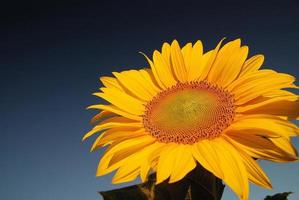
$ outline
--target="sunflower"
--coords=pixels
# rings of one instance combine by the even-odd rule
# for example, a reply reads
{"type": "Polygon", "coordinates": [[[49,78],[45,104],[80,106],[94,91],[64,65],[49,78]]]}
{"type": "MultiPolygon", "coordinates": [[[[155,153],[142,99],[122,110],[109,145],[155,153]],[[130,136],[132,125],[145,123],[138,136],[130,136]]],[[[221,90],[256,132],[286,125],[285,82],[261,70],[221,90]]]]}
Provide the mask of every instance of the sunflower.
{"type": "Polygon", "coordinates": [[[144,55],[150,67],[138,70],[131,70],[120,72],[113,72],[114,77],[101,77],[100,79],[104,86],[94,95],[106,100],[107,104],[92,105],[88,108],[101,110],[92,120],[95,125],[93,129],[86,134],[83,139],[102,131],[92,146],[92,151],[102,147],[108,146],[99,164],[97,171],[97,177],[117,170],[111,182],[118,183],[131,181],[140,176],[142,182],[146,181],[148,174],[156,171],[157,184],[166,181],[170,183],[179,181],[199,164],[225,182],[236,194],[240,199],[247,200],[249,193],[249,181],[265,188],[272,188],[271,184],[268,178],[258,164],[256,160],[262,159],[277,162],[288,162],[298,160],[297,151],[291,143],[291,137],[299,135],[299,128],[289,120],[298,120],[299,110],[298,96],[286,88],[298,89],[293,76],[268,69],[260,69],[264,60],[264,55],[255,55],[248,58],[248,46],[241,46],[241,40],[237,39],[222,45],[222,39],[214,49],[204,53],[202,42],[198,40],[195,44],[189,43],[182,48],[175,39],[171,44],[164,43],[161,51],[154,51],[152,60],[144,55]]]}

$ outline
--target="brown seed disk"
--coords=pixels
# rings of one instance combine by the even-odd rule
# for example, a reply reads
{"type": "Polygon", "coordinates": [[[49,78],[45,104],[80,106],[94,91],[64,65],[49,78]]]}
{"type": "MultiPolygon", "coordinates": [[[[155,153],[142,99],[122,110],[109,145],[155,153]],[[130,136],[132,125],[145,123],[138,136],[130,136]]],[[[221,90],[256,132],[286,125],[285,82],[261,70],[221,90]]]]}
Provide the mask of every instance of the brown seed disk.
{"type": "Polygon", "coordinates": [[[179,83],[157,94],[152,100],[147,103],[144,115],[143,116],[143,123],[146,130],[159,141],[165,143],[175,142],[181,144],[192,144],[204,139],[211,139],[219,136],[233,121],[235,114],[234,97],[229,92],[222,88],[205,81],[192,81],[194,82],[179,83]]]}

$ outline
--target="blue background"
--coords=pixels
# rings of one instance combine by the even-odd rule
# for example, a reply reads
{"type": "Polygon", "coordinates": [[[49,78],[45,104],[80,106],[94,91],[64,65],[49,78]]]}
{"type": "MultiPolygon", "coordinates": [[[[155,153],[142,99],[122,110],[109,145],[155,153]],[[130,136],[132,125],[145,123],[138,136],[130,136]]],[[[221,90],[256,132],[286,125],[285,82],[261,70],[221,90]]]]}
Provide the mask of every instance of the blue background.
{"type": "MultiPolygon", "coordinates": [[[[116,2],[84,1],[15,1],[1,6],[0,53],[0,169],[0,200],[96,200],[101,198],[96,192],[125,186],[110,184],[112,175],[96,178],[95,173],[98,161],[103,151],[88,153],[93,139],[83,143],[80,138],[91,128],[88,121],[96,112],[84,110],[87,106],[100,101],[91,95],[100,85],[98,78],[104,75],[111,75],[111,71],[120,71],[133,68],[137,69],[147,65],[146,60],[137,52],[142,51],[150,55],[154,49],[160,48],[163,42],[178,39],[181,44],[199,39],[204,42],[205,50],[213,48],[222,37],[228,37],[227,41],[241,36],[243,43],[250,46],[250,54],[263,53],[266,57],[265,66],[282,72],[291,73],[299,78],[299,4],[295,0],[275,1],[258,1],[223,1],[219,2],[181,1],[158,2],[146,1],[116,2]]],[[[294,192],[290,199],[299,200],[299,163],[287,164],[279,164],[264,161],[260,162],[272,181],[274,190],[270,191],[252,186],[250,199],[257,200],[262,199],[265,195],[288,191],[294,192]]],[[[237,199],[227,187],[223,199],[228,200],[237,199]]],[[[294,138],[294,144],[299,148],[299,140],[294,138]]]]}

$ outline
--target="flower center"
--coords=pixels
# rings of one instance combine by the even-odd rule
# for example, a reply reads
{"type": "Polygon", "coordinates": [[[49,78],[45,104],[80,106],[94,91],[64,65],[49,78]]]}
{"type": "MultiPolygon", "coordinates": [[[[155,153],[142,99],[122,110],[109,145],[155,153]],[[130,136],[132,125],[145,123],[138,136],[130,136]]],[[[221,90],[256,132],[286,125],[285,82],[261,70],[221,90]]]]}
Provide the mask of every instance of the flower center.
{"type": "Polygon", "coordinates": [[[202,139],[209,139],[214,138],[220,135],[224,129],[228,127],[234,119],[235,111],[233,96],[227,91],[206,81],[194,81],[196,82],[179,83],[157,94],[146,106],[146,110],[143,119],[143,123],[146,130],[159,141],[166,143],[172,142],[184,144],[192,144],[202,139]]]}

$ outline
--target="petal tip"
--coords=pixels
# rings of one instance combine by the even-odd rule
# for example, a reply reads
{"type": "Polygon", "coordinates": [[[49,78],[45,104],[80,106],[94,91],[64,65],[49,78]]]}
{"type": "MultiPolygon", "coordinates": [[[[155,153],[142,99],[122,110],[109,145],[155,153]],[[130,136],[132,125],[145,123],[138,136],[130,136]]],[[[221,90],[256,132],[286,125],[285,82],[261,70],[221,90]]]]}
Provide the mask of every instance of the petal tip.
{"type": "Polygon", "coordinates": [[[175,46],[173,45],[178,46],[179,46],[179,42],[175,39],[174,39],[171,44],[171,46],[175,46]]]}

